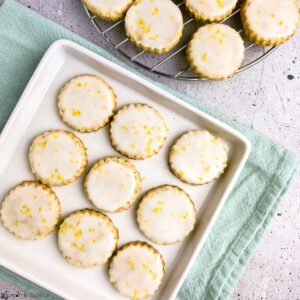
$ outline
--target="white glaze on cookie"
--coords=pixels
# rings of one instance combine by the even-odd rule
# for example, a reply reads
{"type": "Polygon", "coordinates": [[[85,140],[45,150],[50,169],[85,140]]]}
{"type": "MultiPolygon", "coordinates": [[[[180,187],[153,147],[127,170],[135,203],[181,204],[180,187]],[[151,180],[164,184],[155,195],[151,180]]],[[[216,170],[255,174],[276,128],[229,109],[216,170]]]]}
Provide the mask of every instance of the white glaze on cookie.
{"type": "Polygon", "coordinates": [[[269,1],[261,0],[249,0],[246,1],[243,9],[243,13],[250,30],[254,32],[259,38],[267,40],[278,40],[287,38],[292,35],[293,35],[299,23],[299,5],[297,0],[267,0],[269,1]]]}
{"type": "Polygon", "coordinates": [[[121,294],[134,300],[147,298],[155,293],[159,286],[164,275],[164,263],[160,254],[152,247],[146,243],[138,242],[132,242],[120,248],[112,259],[109,272],[110,280],[116,288],[121,294]]]}
{"type": "Polygon", "coordinates": [[[192,40],[189,42],[187,52],[187,58],[193,70],[199,75],[213,79],[223,79],[230,76],[237,71],[243,61],[245,48],[244,47],[243,41],[239,34],[234,29],[227,25],[221,24],[209,24],[199,28],[197,32],[193,36],[192,40]]]}
{"type": "Polygon", "coordinates": [[[173,244],[183,240],[191,231],[193,229],[195,221],[195,209],[193,203],[188,195],[181,189],[175,186],[164,185],[153,189],[147,192],[143,197],[139,205],[137,213],[137,221],[142,232],[151,240],[160,244],[173,244]]]}
{"type": "Polygon", "coordinates": [[[207,183],[216,178],[221,174],[226,166],[227,160],[227,151],[224,142],[219,138],[204,130],[194,130],[196,131],[191,131],[183,135],[178,139],[175,142],[170,151],[169,158],[169,164],[172,172],[184,182],[197,185],[207,183]]]}
{"type": "Polygon", "coordinates": [[[23,239],[30,240],[34,240],[47,235],[55,228],[60,216],[60,203],[54,192],[48,187],[40,183],[32,181],[28,181],[22,183],[11,190],[2,203],[1,212],[1,218],[5,227],[13,234],[23,239]]]}
{"type": "Polygon", "coordinates": [[[40,135],[35,138],[30,148],[29,156],[31,168],[34,175],[45,184],[54,185],[63,185],[75,181],[82,173],[87,163],[87,158],[85,148],[80,139],[70,132],[57,130],[53,130],[40,135]]]}
{"type": "Polygon", "coordinates": [[[106,20],[111,21],[116,21],[121,18],[122,18],[127,9],[128,9],[133,2],[135,0],[83,0],[83,2],[87,7],[88,9],[100,17],[106,20]]]}
{"type": "Polygon", "coordinates": [[[115,157],[108,157],[97,162],[92,168],[86,178],[84,187],[89,199],[98,209],[109,212],[114,212],[123,210],[129,208],[135,200],[140,190],[141,181],[139,173],[131,163],[123,158],[115,157]]]}
{"type": "Polygon", "coordinates": [[[144,159],[151,156],[159,151],[163,144],[166,138],[168,130],[164,120],[158,111],[147,105],[143,104],[131,104],[120,109],[115,115],[111,123],[110,135],[113,146],[122,154],[130,158],[139,159],[144,159]]]}
{"type": "Polygon", "coordinates": [[[171,0],[139,0],[134,3],[127,12],[125,20],[125,25],[126,33],[133,43],[147,51],[158,53],[164,53],[168,51],[177,44],[182,34],[183,26],[183,18],[180,10],[171,0]]]}
{"type": "Polygon", "coordinates": [[[86,210],[74,212],[64,220],[60,227],[58,235],[58,245],[64,257],[71,263],[79,267],[88,268],[104,264],[112,254],[117,245],[118,239],[118,232],[109,218],[101,213],[91,210],[86,209],[86,210]]]}
{"type": "Polygon", "coordinates": [[[73,129],[83,132],[88,132],[95,131],[102,127],[107,123],[114,112],[116,105],[116,97],[111,87],[107,85],[107,83],[97,76],[91,75],[81,75],[83,76],[78,76],[70,80],[62,89],[58,97],[58,106],[60,114],[64,122],[73,129]]]}
{"type": "Polygon", "coordinates": [[[185,0],[185,3],[189,11],[198,19],[202,21],[219,21],[228,15],[235,8],[237,4],[237,0],[185,0]]]}

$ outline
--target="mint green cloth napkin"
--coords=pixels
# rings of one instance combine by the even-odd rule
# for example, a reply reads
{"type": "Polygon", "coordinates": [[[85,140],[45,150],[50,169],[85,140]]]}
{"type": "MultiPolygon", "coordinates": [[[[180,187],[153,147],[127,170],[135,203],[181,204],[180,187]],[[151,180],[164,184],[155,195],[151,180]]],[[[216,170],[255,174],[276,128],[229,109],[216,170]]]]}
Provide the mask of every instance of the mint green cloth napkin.
{"type": "MultiPolygon", "coordinates": [[[[176,96],[228,124],[243,133],[252,143],[252,151],[248,161],[238,180],[207,240],[182,287],[178,295],[178,299],[228,299],[238,279],[253,250],[259,241],[266,227],[270,222],[283,195],[286,191],[297,169],[298,161],[295,155],[254,131],[215,112],[209,108],[174,90],[155,82],[159,86],[176,96]]],[[[0,129],[2,129],[32,74],[44,53],[51,44],[58,39],[68,39],[74,41],[135,73],[136,71],[101,48],[87,41],[64,28],[48,20],[11,0],[6,0],[0,10],[0,129]]],[[[24,279],[1,267],[0,276],[14,283],[28,292],[39,294],[43,294],[45,298],[54,299],[58,298],[24,279]]]]}

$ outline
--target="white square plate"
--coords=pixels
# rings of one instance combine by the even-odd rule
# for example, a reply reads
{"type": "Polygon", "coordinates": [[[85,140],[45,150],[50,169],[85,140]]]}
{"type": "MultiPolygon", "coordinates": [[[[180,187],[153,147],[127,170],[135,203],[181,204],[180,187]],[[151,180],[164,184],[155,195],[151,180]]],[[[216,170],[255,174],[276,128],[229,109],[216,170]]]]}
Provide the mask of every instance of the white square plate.
{"type": "MultiPolygon", "coordinates": [[[[28,148],[33,138],[41,132],[52,129],[68,129],[61,120],[58,114],[56,104],[57,94],[64,83],[73,76],[81,74],[96,74],[108,82],[116,92],[119,107],[125,104],[139,102],[148,104],[159,110],[164,117],[170,129],[166,143],[158,155],[143,161],[132,161],[143,177],[143,191],[161,184],[171,184],[180,186],[193,198],[197,211],[197,221],[195,229],[185,241],[176,245],[166,246],[157,245],[150,242],[162,255],[166,263],[166,275],[159,290],[152,299],[174,299],[193,262],[202,246],[224,203],[240,173],[250,152],[250,144],[241,134],[219,121],[187,104],[138,76],[70,41],[61,40],[54,43],[47,51],[23,93],[0,138],[0,200],[15,185],[24,180],[33,179],[28,163],[28,148]],[[191,186],[183,183],[169,172],[167,161],[167,152],[174,139],[186,131],[199,128],[204,128],[221,137],[228,144],[229,154],[228,167],[220,179],[203,186],[191,186]]],[[[21,240],[8,233],[1,223],[0,228],[1,243],[0,252],[0,264],[26,278],[66,299],[108,299],[115,300],[124,298],[117,293],[108,280],[107,265],[92,269],[80,269],[66,262],[60,254],[56,244],[56,233],[34,242],[21,240]]],[[[79,181],[66,186],[53,188],[62,203],[62,217],[75,210],[91,206],[83,194],[83,175],[79,181]]],[[[83,134],[77,133],[88,149],[89,166],[101,157],[117,154],[109,143],[107,127],[95,133],[83,134]]],[[[133,240],[143,240],[149,242],[138,230],[135,219],[135,206],[128,211],[109,215],[120,232],[119,246],[133,240]]]]}

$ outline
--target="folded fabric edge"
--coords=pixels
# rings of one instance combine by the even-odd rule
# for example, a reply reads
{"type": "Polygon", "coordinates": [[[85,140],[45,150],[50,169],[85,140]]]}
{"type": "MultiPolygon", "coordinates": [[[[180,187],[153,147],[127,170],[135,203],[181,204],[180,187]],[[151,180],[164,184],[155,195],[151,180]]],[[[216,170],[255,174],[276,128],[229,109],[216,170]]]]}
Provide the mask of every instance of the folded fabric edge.
{"type": "MultiPolygon", "coordinates": [[[[259,224],[257,224],[255,228],[250,229],[254,231],[244,248],[239,254],[235,253],[231,249],[226,257],[226,259],[220,268],[216,272],[213,279],[208,287],[205,295],[202,299],[229,299],[244,269],[260,239],[261,239],[265,230],[270,223],[277,210],[281,199],[288,189],[292,182],[295,175],[299,169],[299,161],[293,152],[286,151],[286,154],[283,160],[280,171],[272,182],[275,192],[273,193],[275,196],[264,217],[259,224]],[[279,186],[277,182],[278,178],[286,178],[279,186]]],[[[244,231],[249,230],[250,226],[246,227],[244,231]]],[[[237,239],[236,243],[240,243],[237,239]]],[[[263,194],[266,195],[267,191],[263,194]]]]}

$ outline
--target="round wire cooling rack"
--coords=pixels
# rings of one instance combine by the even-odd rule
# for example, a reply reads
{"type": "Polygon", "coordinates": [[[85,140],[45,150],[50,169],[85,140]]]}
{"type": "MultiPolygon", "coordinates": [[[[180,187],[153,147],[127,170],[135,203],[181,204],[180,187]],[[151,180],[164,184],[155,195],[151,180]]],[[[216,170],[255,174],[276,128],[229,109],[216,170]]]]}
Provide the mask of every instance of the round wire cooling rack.
{"type": "MultiPolygon", "coordinates": [[[[130,42],[126,35],[124,25],[124,19],[116,22],[107,22],[102,20],[93,14],[84,6],[84,8],[91,22],[102,37],[118,52],[130,62],[142,68],[155,74],[174,79],[195,81],[200,80],[207,80],[204,78],[198,77],[190,68],[185,58],[185,50],[192,35],[201,24],[193,19],[184,8],[184,1],[180,1],[176,0],[175,3],[180,9],[183,15],[184,25],[183,35],[176,47],[166,54],[163,55],[151,54],[136,47],[130,42]]],[[[238,31],[244,41],[245,47],[245,57],[242,65],[237,72],[241,72],[255,65],[271,54],[277,47],[260,47],[249,41],[246,37],[239,17],[240,7],[240,1],[238,7],[228,18],[220,22],[229,25],[238,31]]]]}

